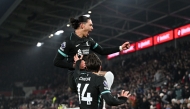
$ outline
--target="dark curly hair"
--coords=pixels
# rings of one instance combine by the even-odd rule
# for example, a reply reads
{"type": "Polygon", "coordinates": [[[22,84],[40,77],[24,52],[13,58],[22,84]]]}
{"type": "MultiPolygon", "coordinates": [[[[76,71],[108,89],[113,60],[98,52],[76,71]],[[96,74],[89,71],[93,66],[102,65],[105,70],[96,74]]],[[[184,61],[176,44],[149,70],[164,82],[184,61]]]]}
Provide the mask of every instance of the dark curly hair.
{"type": "Polygon", "coordinates": [[[86,66],[87,69],[85,70],[93,72],[98,72],[100,69],[100,65],[101,67],[102,63],[100,59],[95,53],[92,53],[84,57],[83,58],[85,62],[86,66]]]}

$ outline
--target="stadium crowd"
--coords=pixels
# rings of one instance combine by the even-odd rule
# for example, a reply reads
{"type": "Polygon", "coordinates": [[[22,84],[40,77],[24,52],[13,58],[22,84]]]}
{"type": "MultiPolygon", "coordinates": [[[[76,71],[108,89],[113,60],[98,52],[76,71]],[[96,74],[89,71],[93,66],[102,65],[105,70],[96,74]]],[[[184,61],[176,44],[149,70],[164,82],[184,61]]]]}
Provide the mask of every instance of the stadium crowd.
{"type": "MultiPolygon", "coordinates": [[[[189,90],[190,76],[190,68],[189,70],[190,62],[190,45],[189,41],[184,43],[179,45],[177,49],[175,49],[172,47],[166,48],[164,52],[155,52],[151,54],[149,53],[136,57],[129,58],[125,60],[119,60],[111,65],[108,69],[111,69],[115,74],[115,79],[114,84],[118,86],[114,92],[115,94],[121,89],[129,90],[132,94],[131,98],[128,101],[128,105],[119,107],[125,109],[163,109],[190,109],[190,94],[189,90]],[[117,67],[114,66],[117,65],[117,67]]],[[[112,108],[117,109],[118,107],[112,108]]]]}
{"type": "MultiPolygon", "coordinates": [[[[116,97],[121,89],[129,90],[132,95],[125,104],[115,107],[106,106],[106,109],[190,109],[190,68],[190,41],[179,44],[177,48],[171,47],[167,47],[164,52],[160,52],[156,51],[152,53],[148,53],[136,56],[129,58],[127,58],[127,54],[121,58],[116,59],[111,63],[103,65],[103,70],[113,71],[115,77],[113,86],[112,87],[112,92],[116,97]]],[[[0,109],[57,109],[62,103],[66,106],[71,108],[78,107],[78,99],[76,95],[71,92],[67,85],[67,76],[63,75],[60,73],[53,73],[51,74],[37,75],[36,79],[32,78],[27,81],[25,81],[25,85],[36,85],[39,83],[42,87],[37,89],[46,89],[45,93],[32,94],[26,98],[19,96],[15,96],[12,98],[6,98],[2,95],[0,95],[0,109]],[[39,82],[43,79],[44,82],[39,82]]]]}

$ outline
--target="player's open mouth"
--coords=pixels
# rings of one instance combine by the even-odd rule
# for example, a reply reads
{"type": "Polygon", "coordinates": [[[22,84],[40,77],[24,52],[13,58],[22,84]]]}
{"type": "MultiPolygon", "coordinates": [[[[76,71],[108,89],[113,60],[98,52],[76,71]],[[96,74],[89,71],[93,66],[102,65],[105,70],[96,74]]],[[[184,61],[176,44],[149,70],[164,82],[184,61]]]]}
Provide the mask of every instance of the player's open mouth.
{"type": "Polygon", "coordinates": [[[89,30],[87,33],[88,36],[89,34],[92,30],[89,30]]]}

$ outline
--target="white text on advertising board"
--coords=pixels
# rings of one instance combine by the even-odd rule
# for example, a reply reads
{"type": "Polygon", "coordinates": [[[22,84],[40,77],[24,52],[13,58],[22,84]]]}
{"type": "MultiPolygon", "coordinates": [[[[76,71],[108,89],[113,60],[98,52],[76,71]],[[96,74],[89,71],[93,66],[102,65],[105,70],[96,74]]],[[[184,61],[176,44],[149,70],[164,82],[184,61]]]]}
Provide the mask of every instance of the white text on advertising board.
{"type": "Polygon", "coordinates": [[[157,42],[161,42],[165,40],[170,39],[170,34],[165,34],[167,35],[158,36],[157,38],[157,42]]]}
{"type": "Polygon", "coordinates": [[[138,43],[138,48],[144,48],[142,47],[147,46],[151,44],[150,40],[148,40],[138,43]]]}
{"type": "Polygon", "coordinates": [[[190,27],[187,27],[187,28],[179,30],[178,31],[178,36],[182,36],[188,33],[189,31],[190,33],[190,27]]]}

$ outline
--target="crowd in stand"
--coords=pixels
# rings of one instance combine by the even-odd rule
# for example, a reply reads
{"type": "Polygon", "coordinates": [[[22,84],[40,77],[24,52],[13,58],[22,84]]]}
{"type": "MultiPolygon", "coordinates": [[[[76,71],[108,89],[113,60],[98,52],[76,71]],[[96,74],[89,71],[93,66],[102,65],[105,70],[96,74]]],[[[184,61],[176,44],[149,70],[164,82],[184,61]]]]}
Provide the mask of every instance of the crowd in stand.
{"type": "Polygon", "coordinates": [[[121,84],[112,92],[117,93],[121,89],[129,90],[132,94],[131,98],[128,101],[128,105],[123,105],[119,107],[111,107],[114,109],[121,109],[119,108],[126,109],[190,109],[190,92],[189,88],[190,82],[190,42],[185,42],[187,43],[179,44],[178,50],[173,48],[174,47],[166,48],[165,52],[155,52],[151,54],[148,53],[140,56],[124,60],[118,60],[118,62],[114,62],[108,69],[115,73],[115,79],[114,84],[121,84]]]}
{"type": "MultiPolygon", "coordinates": [[[[111,65],[103,65],[104,70],[108,70],[113,72],[115,77],[113,86],[112,87],[112,92],[115,97],[122,89],[129,90],[132,95],[125,104],[118,106],[107,106],[107,109],[190,109],[190,68],[190,42],[184,42],[186,43],[179,44],[177,48],[170,47],[166,48],[164,52],[159,52],[147,53],[142,55],[134,56],[130,58],[127,58],[127,55],[114,61],[111,65]]],[[[27,98],[15,97],[11,99],[6,99],[2,96],[0,96],[0,109],[9,109],[6,107],[12,107],[12,109],[18,109],[15,107],[20,107],[20,109],[27,109],[30,107],[33,109],[56,109],[60,104],[64,104],[68,107],[78,107],[78,99],[75,94],[71,93],[67,85],[67,76],[58,73],[53,74],[44,76],[46,78],[55,78],[47,80],[44,88],[48,90],[43,94],[31,95],[27,98]]],[[[31,80],[30,83],[36,81],[36,85],[38,81],[34,79],[34,81],[31,80]]],[[[35,78],[40,80],[40,76],[35,78]]],[[[28,84],[30,82],[24,82],[28,84]]]]}

